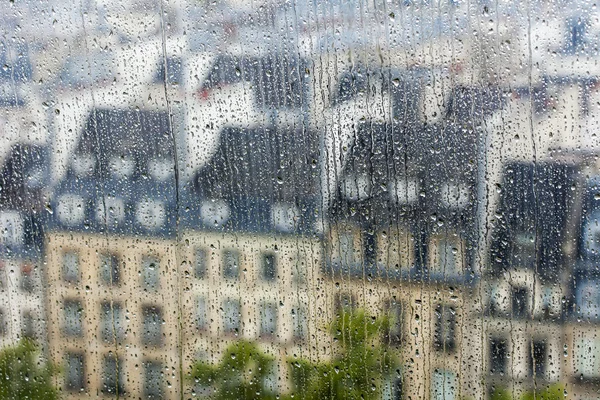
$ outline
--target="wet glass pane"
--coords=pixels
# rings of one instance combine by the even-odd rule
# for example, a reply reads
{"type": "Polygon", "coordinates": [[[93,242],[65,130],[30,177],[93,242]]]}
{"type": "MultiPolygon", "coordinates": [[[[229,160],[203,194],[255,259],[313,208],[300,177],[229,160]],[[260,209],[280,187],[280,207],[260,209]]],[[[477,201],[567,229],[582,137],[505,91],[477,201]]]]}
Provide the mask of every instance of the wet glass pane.
{"type": "Polygon", "coordinates": [[[600,13],[594,1],[328,0],[157,0],[60,2],[55,0],[8,1],[0,11],[0,399],[110,398],[173,399],[495,399],[597,399],[600,392],[600,123],[600,13]]]}

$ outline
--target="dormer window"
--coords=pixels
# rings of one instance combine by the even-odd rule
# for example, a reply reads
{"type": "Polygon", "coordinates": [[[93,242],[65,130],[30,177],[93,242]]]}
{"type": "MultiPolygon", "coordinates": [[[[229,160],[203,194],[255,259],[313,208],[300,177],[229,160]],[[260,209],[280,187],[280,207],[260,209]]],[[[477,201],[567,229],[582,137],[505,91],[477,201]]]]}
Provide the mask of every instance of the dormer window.
{"type": "Polygon", "coordinates": [[[222,200],[210,200],[202,202],[200,211],[203,224],[210,226],[220,227],[224,225],[228,220],[230,215],[230,209],[227,203],[222,200]]]}
{"type": "Polygon", "coordinates": [[[59,221],[68,226],[74,226],[82,223],[85,216],[85,206],[83,197],[73,194],[64,194],[58,199],[57,214],[59,221]]]}
{"type": "Polygon", "coordinates": [[[419,185],[417,180],[413,178],[400,178],[390,183],[390,195],[392,200],[400,204],[405,204],[414,203],[418,200],[419,190],[419,185]]]}
{"type": "Polygon", "coordinates": [[[110,196],[106,196],[103,198],[98,199],[96,210],[96,218],[99,223],[111,227],[115,227],[123,222],[125,215],[125,210],[124,203],[122,199],[110,196]]]}
{"type": "Polygon", "coordinates": [[[343,183],[343,193],[348,200],[354,201],[367,199],[369,197],[371,190],[371,183],[368,176],[365,174],[356,175],[358,174],[352,174],[347,176],[343,183]]]}
{"type": "Polygon", "coordinates": [[[24,233],[23,219],[19,212],[13,211],[2,211],[0,214],[0,242],[5,245],[18,245],[23,243],[24,233]]]}
{"type": "Polygon", "coordinates": [[[110,170],[112,175],[117,178],[120,179],[130,178],[133,174],[135,170],[135,160],[130,157],[113,157],[110,162],[110,170]]]}
{"type": "Polygon", "coordinates": [[[299,217],[299,212],[298,207],[292,204],[277,203],[272,207],[271,217],[273,225],[277,230],[284,232],[290,232],[294,231],[297,226],[298,221],[299,217]]]}
{"type": "Polygon", "coordinates": [[[151,177],[156,180],[160,182],[164,182],[172,176],[174,172],[174,162],[170,160],[164,159],[155,159],[148,162],[148,171],[151,177]]]}
{"type": "Polygon", "coordinates": [[[166,208],[164,202],[153,199],[147,199],[137,204],[136,217],[137,222],[145,228],[151,230],[159,229],[165,223],[166,215],[166,208]]]}
{"type": "Polygon", "coordinates": [[[468,186],[464,184],[448,183],[442,184],[441,199],[442,203],[447,207],[459,209],[467,206],[469,202],[470,192],[468,186]]]}
{"type": "Polygon", "coordinates": [[[91,176],[95,171],[95,160],[92,155],[88,154],[80,154],[76,155],[72,162],[72,167],[74,172],[77,177],[82,177],[91,176]]]}

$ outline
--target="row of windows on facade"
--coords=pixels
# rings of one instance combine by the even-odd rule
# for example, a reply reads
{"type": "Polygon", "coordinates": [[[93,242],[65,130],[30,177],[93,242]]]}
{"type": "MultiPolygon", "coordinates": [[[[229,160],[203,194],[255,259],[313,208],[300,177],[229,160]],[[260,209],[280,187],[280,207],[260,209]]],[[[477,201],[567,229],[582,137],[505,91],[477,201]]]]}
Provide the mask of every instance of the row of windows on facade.
{"type": "MultiPolygon", "coordinates": [[[[37,337],[37,332],[36,313],[32,311],[28,310],[24,310],[21,314],[21,337],[25,338],[36,339],[37,337]]],[[[5,310],[0,308],[0,337],[5,336],[9,331],[9,324],[5,310]]]]}
{"type": "MultiPolygon", "coordinates": [[[[520,319],[531,318],[532,314],[531,305],[531,296],[530,292],[526,287],[516,286],[512,286],[510,290],[510,302],[509,307],[500,307],[499,303],[501,300],[494,289],[493,291],[492,289],[486,313],[492,316],[505,316],[514,319],[520,319]],[[501,308],[508,309],[508,312],[502,312],[501,308]]],[[[548,318],[551,316],[553,307],[551,295],[543,295],[539,303],[541,307],[544,318],[548,318]]],[[[559,313],[555,313],[557,317],[559,316],[559,313]]]]}
{"type": "MultiPolygon", "coordinates": [[[[21,273],[19,279],[19,287],[23,292],[28,293],[33,293],[36,288],[34,265],[27,263],[21,265],[21,273]]],[[[8,287],[7,281],[8,275],[5,270],[4,266],[0,266],[0,290],[8,287]]]]}
{"type": "MultiPolygon", "coordinates": [[[[127,395],[127,388],[125,384],[125,372],[123,359],[111,353],[103,355],[101,375],[101,392],[108,395],[127,395]]],[[[162,362],[154,361],[143,361],[143,398],[154,399],[162,398],[164,394],[165,372],[162,362]]],[[[81,353],[69,352],[66,356],[66,365],[65,388],[69,391],[80,392],[86,390],[87,383],[85,375],[86,371],[85,355],[81,353]]],[[[433,373],[431,387],[432,399],[443,399],[454,398],[457,390],[457,376],[453,371],[436,369],[433,373]]],[[[402,399],[402,380],[397,378],[386,391],[390,393],[385,398],[402,399]]],[[[265,379],[267,387],[275,388],[276,372],[272,371],[265,379]]]]}
{"type": "MultiPolygon", "coordinates": [[[[438,304],[435,310],[434,348],[441,351],[453,352],[455,348],[456,313],[453,308],[438,304]]],[[[108,343],[113,343],[124,339],[125,330],[123,306],[117,302],[102,302],[101,307],[100,327],[102,340],[108,343]]],[[[163,322],[161,308],[153,306],[145,306],[142,310],[143,321],[142,340],[143,345],[158,346],[162,345],[162,328],[163,322]]],[[[64,334],[68,336],[83,337],[83,308],[80,300],[66,300],[63,307],[64,315],[64,334]]],[[[405,311],[401,304],[389,301],[385,307],[390,317],[390,328],[388,332],[383,332],[385,341],[395,344],[401,344],[404,338],[405,311]]],[[[225,299],[221,305],[222,327],[224,333],[238,334],[242,326],[242,306],[240,300],[234,299],[225,299]]],[[[275,303],[261,303],[259,311],[259,337],[272,337],[278,335],[279,306],[275,303]]],[[[299,306],[291,310],[294,339],[303,339],[308,331],[307,313],[305,308],[299,306]]],[[[196,300],[195,324],[197,329],[204,330],[208,328],[209,320],[206,299],[200,296],[196,300]]],[[[350,297],[342,296],[336,306],[338,312],[354,310],[354,303],[350,297]]]]}
{"type": "MultiPolygon", "coordinates": [[[[121,270],[122,264],[120,258],[117,254],[104,253],[100,255],[100,267],[99,276],[102,283],[108,285],[119,285],[121,281],[121,270]]],[[[160,261],[154,256],[144,256],[142,262],[142,287],[147,290],[158,290],[160,281],[160,261]]],[[[225,250],[222,254],[222,277],[229,279],[238,279],[240,275],[240,253],[235,250],[225,250]]],[[[78,252],[65,252],[63,258],[62,279],[67,282],[78,282],[80,278],[80,264],[78,252]]],[[[273,281],[277,279],[277,267],[275,254],[270,252],[261,253],[261,278],[266,281],[273,281]]],[[[196,249],[193,272],[195,277],[199,279],[207,279],[208,271],[208,252],[203,249],[196,249]]],[[[302,273],[298,272],[295,277],[303,280],[302,273]]]]}
{"type": "MultiPolygon", "coordinates": [[[[433,346],[435,350],[450,353],[456,351],[456,326],[457,316],[456,311],[453,307],[442,304],[437,304],[434,309],[434,318],[435,322],[433,336],[433,346]]],[[[389,329],[382,333],[382,340],[392,345],[402,345],[406,339],[408,316],[407,306],[402,303],[395,300],[387,300],[381,308],[389,319],[389,329]]],[[[353,296],[346,294],[341,294],[336,301],[336,309],[337,314],[345,312],[351,313],[359,308],[353,296]]]]}
{"type": "MultiPolygon", "coordinates": [[[[120,198],[107,196],[98,201],[93,207],[80,195],[67,193],[62,195],[58,199],[56,218],[63,224],[72,227],[83,223],[88,211],[92,211],[98,222],[111,228],[123,227],[130,215],[139,224],[146,229],[155,230],[165,226],[168,215],[168,204],[160,199],[146,198],[135,204],[129,203],[120,198]]],[[[291,232],[298,227],[299,219],[301,215],[300,210],[296,205],[287,203],[275,203],[271,210],[271,223],[276,230],[283,232],[291,232]]],[[[232,215],[231,207],[222,200],[206,200],[201,202],[200,211],[201,220],[204,225],[217,228],[226,224],[232,215]]]]}
{"type": "MultiPolygon", "coordinates": [[[[100,337],[105,343],[110,344],[124,340],[125,336],[125,317],[123,307],[120,302],[101,302],[100,337]]],[[[158,347],[163,344],[163,336],[162,327],[164,323],[162,316],[162,310],[156,306],[143,306],[142,311],[142,331],[141,340],[143,345],[158,347]]],[[[83,308],[81,300],[66,300],[63,307],[64,321],[63,331],[64,335],[72,337],[83,337],[83,308]]],[[[221,308],[223,333],[236,334],[240,332],[242,323],[242,310],[241,301],[234,299],[227,299],[222,302],[221,308]]],[[[262,303],[259,309],[259,337],[274,337],[278,332],[279,306],[275,303],[262,303]]],[[[308,331],[306,310],[299,306],[291,310],[294,339],[303,339],[308,331]]],[[[196,298],[195,325],[198,330],[207,330],[209,323],[206,298],[200,296],[196,298]]]]}
{"type": "MultiPolygon", "coordinates": [[[[547,358],[548,358],[546,341],[541,340],[532,340],[529,345],[523,349],[527,354],[527,370],[528,376],[533,377],[544,378],[547,372],[547,358]]],[[[491,375],[503,375],[507,374],[507,370],[509,363],[509,355],[507,343],[507,339],[494,337],[489,340],[489,371],[491,375]]]]}
{"type": "MultiPolygon", "coordinates": [[[[379,235],[363,231],[361,234],[341,233],[335,238],[337,243],[333,243],[338,250],[333,255],[333,261],[346,265],[361,263],[372,265],[376,263],[379,257],[388,264],[397,264],[401,267],[410,267],[415,259],[415,248],[412,244],[414,239],[411,233],[403,233],[395,235],[379,234],[379,235]],[[394,240],[393,236],[397,236],[394,240]]],[[[459,238],[441,238],[433,238],[430,243],[430,273],[447,275],[449,276],[462,273],[465,253],[464,244],[459,238]]]]}
{"type": "MultiPolygon", "coordinates": [[[[101,378],[101,386],[100,391],[108,395],[123,395],[127,393],[127,389],[124,378],[125,374],[123,359],[111,353],[103,355],[101,378]]],[[[149,399],[158,399],[163,398],[165,390],[164,389],[165,375],[163,364],[159,361],[143,361],[143,397],[149,399]]],[[[86,371],[85,355],[82,353],[70,352],[66,354],[65,390],[77,392],[86,390],[87,385],[86,378],[86,371]]]]}

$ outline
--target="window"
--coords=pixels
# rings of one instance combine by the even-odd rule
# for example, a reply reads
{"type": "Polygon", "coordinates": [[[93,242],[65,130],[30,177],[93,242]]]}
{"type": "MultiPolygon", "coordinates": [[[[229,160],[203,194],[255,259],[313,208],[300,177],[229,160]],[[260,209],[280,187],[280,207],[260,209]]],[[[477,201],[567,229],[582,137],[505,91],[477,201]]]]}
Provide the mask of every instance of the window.
{"type": "Polygon", "coordinates": [[[206,298],[199,296],[196,300],[196,328],[199,330],[203,330],[207,328],[208,322],[207,315],[206,298]]]}
{"type": "Polygon", "coordinates": [[[163,380],[164,382],[163,370],[162,363],[155,361],[148,361],[144,363],[144,382],[143,393],[145,399],[162,399],[164,395],[163,380]]]}
{"type": "Polygon", "coordinates": [[[31,293],[33,292],[35,288],[34,271],[34,267],[30,264],[23,264],[21,270],[21,288],[24,292],[31,293]]]}
{"type": "Polygon", "coordinates": [[[111,286],[114,285],[119,285],[120,281],[120,263],[119,256],[115,254],[100,254],[100,279],[103,284],[111,286]]]}
{"type": "Polygon", "coordinates": [[[403,343],[404,338],[404,329],[403,325],[405,320],[404,313],[404,309],[402,304],[396,300],[391,300],[393,301],[388,301],[385,307],[388,313],[387,317],[389,318],[389,331],[384,333],[385,336],[384,339],[393,345],[399,345],[403,343]]]}
{"type": "Polygon", "coordinates": [[[241,317],[241,306],[239,300],[229,299],[223,302],[223,328],[225,333],[239,333],[240,329],[241,317]]]}
{"type": "Polygon", "coordinates": [[[362,234],[362,240],[364,259],[366,266],[370,266],[374,265],[377,261],[377,238],[375,233],[370,229],[366,229],[362,234]]]}
{"type": "Polygon", "coordinates": [[[156,257],[145,256],[142,261],[142,285],[143,289],[147,291],[154,292],[159,289],[160,281],[160,266],[159,261],[156,257]]]}
{"type": "Polygon", "coordinates": [[[307,262],[307,258],[305,254],[299,253],[295,261],[294,266],[295,267],[292,271],[294,284],[295,283],[299,285],[304,284],[307,282],[308,267],[307,262]]]}
{"type": "Polygon", "coordinates": [[[24,311],[22,314],[22,320],[21,331],[22,337],[32,339],[36,339],[36,329],[35,316],[32,311],[24,311]]]}
{"type": "Polygon", "coordinates": [[[344,265],[350,265],[356,262],[356,252],[354,244],[355,239],[353,234],[349,233],[341,233],[339,236],[339,261],[344,265]]]}
{"type": "Polygon", "coordinates": [[[600,338],[594,337],[587,337],[588,335],[574,342],[574,362],[575,374],[585,379],[589,379],[596,380],[600,378],[600,338]]]}
{"type": "Polygon", "coordinates": [[[434,343],[434,348],[439,351],[454,352],[456,343],[455,340],[456,315],[455,310],[451,307],[443,305],[438,305],[435,310],[435,320],[434,343]]]}
{"type": "Polygon", "coordinates": [[[527,350],[529,357],[529,375],[532,377],[536,377],[541,379],[545,379],[546,369],[546,364],[547,352],[546,345],[545,341],[533,341],[531,345],[527,350]]]}
{"type": "Polygon", "coordinates": [[[64,324],[63,331],[66,336],[72,336],[77,337],[82,336],[83,332],[83,309],[81,301],[77,300],[66,300],[63,307],[64,319],[64,324]]]}
{"type": "Polygon", "coordinates": [[[457,395],[458,385],[457,378],[455,373],[451,371],[439,370],[435,370],[433,373],[431,385],[431,400],[453,400],[457,399],[457,395]]]}
{"type": "Polygon", "coordinates": [[[239,252],[232,250],[226,250],[223,254],[223,277],[229,279],[239,279],[239,252]]]}
{"type": "Polygon", "coordinates": [[[79,282],[79,255],[75,252],[67,252],[63,254],[62,272],[63,280],[67,282],[79,282]]]}
{"type": "Polygon", "coordinates": [[[121,303],[115,302],[103,302],[101,305],[101,316],[100,323],[101,337],[104,342],[108,344],[113,344],[117,341],[119,342],[124,338],[125,332],[123,311],[121,303]]]}
{"type": "Polygon", "coordinates": [[[268,281],[274,281],[277,276],[276,259],[274,254],[270,253],[263,253],[261,257],[262,275],[263,280],[268,281]]]}
{"type": "Polygon", "coordinates": [[[512,310],[513,318],[525,318],[529,315],[528,308],[528,291],[526,288],[518,287],[512,287],[512,310]]]}
{"type": "Polygon", "coordinates": [[[507,344],[506,340],[498,338],[491,338],[489,344],[490,374],[505,374],[506,372],[507,361],[508,353],[507,344]]]}
{"type": "Polygon", "coordinates": [[[263,303],[260,308],[260,337],[268,337],[275,336],[277,332],[278,313],[278,309],[277,304],[273,303],[263,303]]]}
{"type": "Polygon", "coordinates": [[[74,392],[75,391],[81,391],[85,389],[85,370],[84,355],[80,353],[67,353],[66,358],[65,384],[66,390],[74,392]]]}
{"type": "Polygon", "coordinates": [[[307,312],[305,308],[299,305],[292,309],[291,311],[293,331],[293,338],[296,340],[302,340],[306,338],[308,333],[308,325],[307,312]]]}
{"type": "Polygon", "coordinates": [[[161,310],[157,307],[153,306],[145,306],[142,310],[143,324],[142,339],[142,343],[147,346],[157,347],[162,345],[163,340],[162,327],[163,322],[161,310]]]}
{"type": "Polygon", "coordinates": [[[7,324],[6,317],[4,309],[1,309],[0,307],[0,336],[2,336],[6,335],[7,331],[7,324]]]}
{"type": "Polygon", "coordinates": [[[196,248],[194,254],[194,276],[198,279],[203,279],[206,277],[207,269],[207,253],[205,249],[200,248],[196,248]]]}
{"type": "Polygon", "coordinates": [[[124,369],[123,360],[119,357],[117,357],[113,354],[107,354],[103,356],[102,375],[102,385],[101,389],[102,393],[113,395],[122,395],[125,393],[124,378],[124,369]]]}

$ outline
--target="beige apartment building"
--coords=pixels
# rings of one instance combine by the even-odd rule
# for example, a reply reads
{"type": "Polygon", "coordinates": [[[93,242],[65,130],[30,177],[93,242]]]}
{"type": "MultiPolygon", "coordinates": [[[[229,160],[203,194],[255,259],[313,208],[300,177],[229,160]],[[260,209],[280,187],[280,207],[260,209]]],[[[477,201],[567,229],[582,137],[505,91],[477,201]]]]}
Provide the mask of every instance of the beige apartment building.
{"type": "Polygon", "coordinates": [[[46,260],[47,264],[48,334],[51,360],[64,366],[64,373],[57,378],[57,386],[62,388],[66,399],[119,393],[148,398],[180,398],[182,387],[187,396],[197,389],[186,377],[196,361],[218,363],[224,350],[233,342],[242,338],[257,342],[269,354],[277,360],[273,375],[274,389],[288,391],[287,360],[297,356],[319,359],[324,354],[318,349],[326,348],[327,322],[319,313],[326,308],[327,292],[321,273],[321,239],[289,235],[268,235],[194,231],[185,233],[180,240],[73,233],[50,233],[47,238],[46,260]]]}
{"type": "Polygon", "coordinates": [[[137,397],[174,399],[179,397],[180,382],[179,359],[179,275],[174,241],[156,238],[121,237],[73,232],[48,233],[46,241],[46,293],[48,304],[48,335],[50,360],[63,367],[63,374],[57,377],[57,387],[61,388],[66,399],[101,395],[131,394],[137,397]]]}
{"type": "Polygon", "coordinates": [[[374,231],[375,245],[373,261],[367,261],[367,248],[364,244],[367,233],[351,221],[332,225],[328,233],[325,245],[327,269],[331,269],[329,293],[333,301],[328,301],[328,312],[330,320],[343,309],[364,309],[367,315],[375,317],[386,316],[389,321],[389,332],[382,332],[382,341],[386,341],[399,360],[399,375],[389,377],[382,396],[387,399],[406,399],[482,398],[483,389],[479,379],[482,369],[481,359],[483,355],[482,330],[481,320],[477,318],[478,294],[476,284],[463,282],[466,260],[465,241],[458,234],[432,235],[429,241],[429,250],[426,260],[429,275],[419,275],[415,269],[417,240],[408,225],[394,224],[374,231]],[[446,245],[451,245],[454,252],[446,252],[446,245]]]}
{"type": "MultiPolygon", "coordinates": [[[[189,231],[184,233],[181,251],[184,268],[182,274],[182,334],[184,371],[189,371],[195,360],[216,364],[220,362],[224,350],[236,340],[243,339],[256,342],[269,355],[275,358],[275,369],[271,372],[273,389],[284,393],[289,391],[288,362],[293,357],[309,358],[315,361],[328,355],[322,352],[322,348],[329,348],[328,321],[322,313],[326,308],[328,297],[328,285],[322,274],[322,246],[320,237],[295,235],[210,232],[206,231],[189,231]]],[[[186,390],[186,396],[193,390],[199,390],[190,385],[186,390]]]]}

